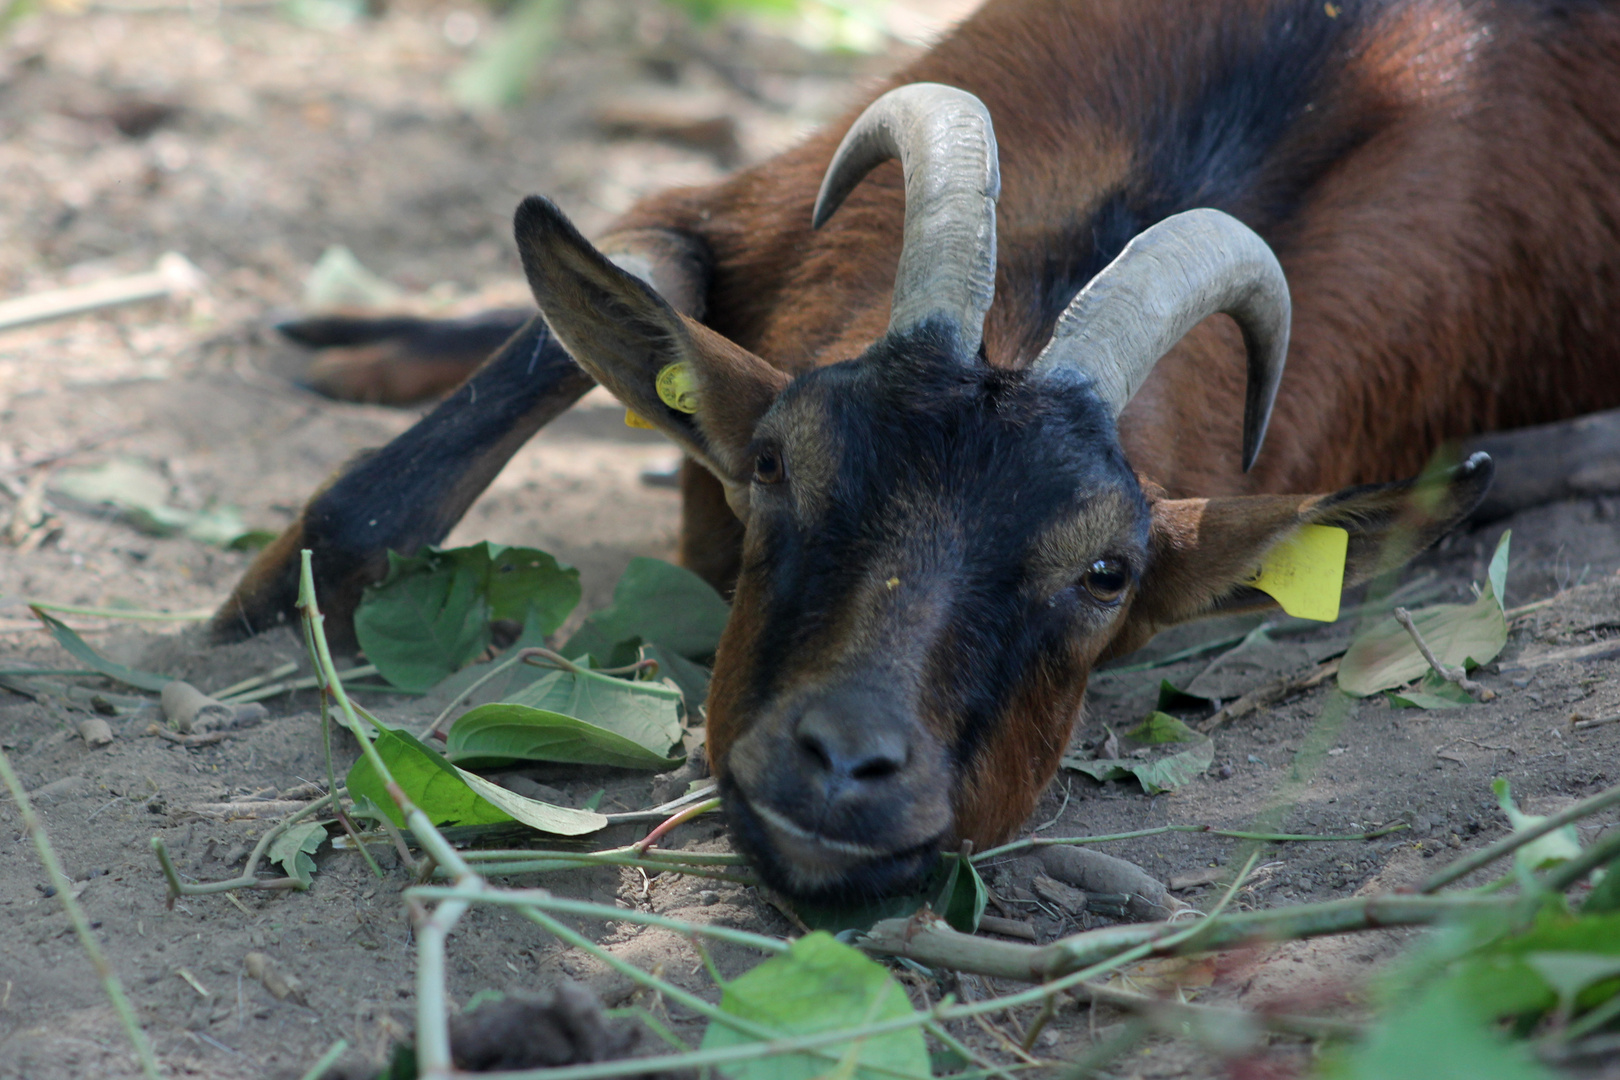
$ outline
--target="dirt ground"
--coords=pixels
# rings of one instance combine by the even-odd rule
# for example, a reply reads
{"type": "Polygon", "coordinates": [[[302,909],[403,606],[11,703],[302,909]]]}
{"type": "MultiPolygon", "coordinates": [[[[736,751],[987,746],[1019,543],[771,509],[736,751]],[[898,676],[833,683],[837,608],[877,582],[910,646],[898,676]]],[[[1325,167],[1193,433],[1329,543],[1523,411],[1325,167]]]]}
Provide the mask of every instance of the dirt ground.
{"type": "MultiPolygon", "coordinates": [[[[492,24],[484,7],[408,0],[367,21],[309,24],[265,3],[92,5],[26,19],[0,36],[0,298],[143,270],[165,251],[183,252],[208,278],[202,295],[0,333],[0,534],[42,486],[55,523],[0,541],[0,668],[78,666],[37,629],[21,599],[187,612],[216,605],[248,562],[247,554],[139,532],[116,515],[51,495],[56,472],[128,455],[163,471],[177,507],[234,503],[252,525],[278,530],[333,467],[409,426],[413,412],[329,402],[294,384],[303,359],[266,328],[298,303],[309,268],[328,245],[343,244],[427,311],[461,311],[517,300],[510,211],[525,193],[550,193],[590,232],[647,190],[710,179],[786,145],[962,8],[898,4],[887,17],[894,35],[877,55],[820,54],[766,31],[684,30],[657,5],[620,0],[578,5],[528,104],[497,116],[468,116],[443,88],[492,24]],[[601,118],[650,101],[736,122],[734,147],[615,135],[601,118]]],[[[1559,503],[1452,537],[1404,575],[1428,600],[1465,598],[1506,526],[1514,531],[1507,606],[1551,601],[1516,617],[1507,651],[1482,674],[1496,701],[1441,713],[1393,709],[1380,697],[1348,707],[1325,686],[1219,730],[1212,769],[1172,796],[1062,773],[1027,826],[1055,836],[1118,832],[1169,823],[1343,834],[1402,821],[1411,827],[1374,842],[1272,846],[1239,903],[1252,907],[1392,889],[1505,832],[1489,783],[1506,776],[1527,808],[1544,813],[1615,782],[1620,723],[1576,733],[1569,720],[1620,712],[1620,499],[1559,503]]],[[[354,853],[323,850],[311,892],[197,896],[169,908],[148,841],[162,836],[188,876],[230,878],[264,822],[222,819],[197,805],[281,793],[324,775],[319,728],[308,697],[271,699],[272,720],[213,746],[187,749],[148,735],[150,706],[112,717],[113,743],[92,750],[73,731],[82,705],[0,691],[0,735],[163,1062],[173,1075],[297,1077],[337,1037],[350,1040],[352,1062],[375,1061],[413,1024],[414,945],[400,900],[402,869],[376,880],[354,853]],[[265,952],[304,989],[280,1001],[244,970],[246,953],[265,952]]],[[[626,428],[613,401],[598,391],[522,450],[450,539],[535,544],[582,569],[586,611],[604,604],[629,557],[671,555],[679,511],[675,493],[641,480],[678,457],[660,437],[626,428]]],[[[123,1077],[139,1070],[7,798],[0,812],[0,1078],[123,1077]]],[[[1201,1000],[1356,1010],[1371,972],[1411,939],[1393,931],[1255,951],[1223,966],[1201,1000]]],[[[451,999],[581,980],[614,1006],[630,1000],[629,981],[506,914],[475,909],[451,941],[451,999]]],[[[191,631],[70,617],[108,655],[215,689],[301,656],[290,633],[211,651],[191,631]]],[[[546,878],[558,893],[781,935],[792,927],[752,889],[605,869],[546,878]]],[[[1075,743],[1091,746],[1151,709],[1160,677],[1184,685],[1221,654],[1217,651],[1154,671],[1099,676],[1075,743]]],[[[1107,847],[1168,880],[1241,859],[1237,841],[1175,833],[1107,847]]],[[[624,923],[587,929],[623,957],[711,995],[693,952],[677,936],[624,923]]],[[[1030,922],[1043,942],[1094,923],[1037,897],[1028,858],[988,867],[999,913],[1030,922]]],[[[530,773],[578,801],[605,785],[610,809],[650,806],[656,779],[558,769],[530,773]]],[[[1110,1076],[1226,1076],[1228,1065],[1156,1042],[1113,1067],[1110,1076]]],[[[1043,1060],[1069,1060],[1120,1017],[1067,1006],[1034,1047],[1043,1060]]],[[[1281,638],[1294,651],[1228,683],[1229,694],[1330,654],[1354,628],[1350,623],[1281,638]]],[[[1247,629],[1254,624],[1185,627],[1150,647],[1157,656],[1247,629]]],[[[1031,1014],[957,1033],[990,1053],[1031,1014]]],[[[675,834],[676,846],[725,847],[720,825],[701,821],[675,834]]],[[[1308,1062],[1309,1049],[1283,1039],[1267,1051],[1280,1076],[1308,1062]]],[[[424,705],[377,699],[386,716],[414,720],[424,705]]],[[[729,976],[752,958],[720,946],[715,959],[729,976]]],[[[694,1037],[701,1025],[674,1009],[675,1030],[694,1037]]],[[[1178,895],[1207,904],[1214,890],[1198,885],[1178,895]]],[[[970,997],[988,989],[966,978],[951,989],[970,997]]]]}

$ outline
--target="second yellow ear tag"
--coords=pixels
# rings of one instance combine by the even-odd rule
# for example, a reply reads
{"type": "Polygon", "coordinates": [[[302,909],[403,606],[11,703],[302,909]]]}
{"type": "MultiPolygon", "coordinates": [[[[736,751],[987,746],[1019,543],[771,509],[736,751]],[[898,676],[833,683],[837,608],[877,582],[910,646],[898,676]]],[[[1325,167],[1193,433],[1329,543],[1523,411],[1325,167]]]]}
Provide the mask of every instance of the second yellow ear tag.
{"type": "Polygon", "coordinates": [[[624,422],[627,427],[648,430],[657,430],[656,426],[632,410],[626,409],[624,416],[624,422]]]}
{"type": "Polygon", "coordinates": [[[678,362],[667,365],[658,372],[655,382],[657,395],[668,407],[691,415],[698,409],[696,387],[689,368],[685,363],[678,362]]]}
{"type": "Polygon", "coordinates": [[[1272,596],[1287,614],[1295,617],[1327,622],[1335,621],[1339,615],[1349,535],[1344,528],[1305,524],[1293,537],[1276,545],[1265,555],[1258,573],[1246,583],[1272,596]]]}

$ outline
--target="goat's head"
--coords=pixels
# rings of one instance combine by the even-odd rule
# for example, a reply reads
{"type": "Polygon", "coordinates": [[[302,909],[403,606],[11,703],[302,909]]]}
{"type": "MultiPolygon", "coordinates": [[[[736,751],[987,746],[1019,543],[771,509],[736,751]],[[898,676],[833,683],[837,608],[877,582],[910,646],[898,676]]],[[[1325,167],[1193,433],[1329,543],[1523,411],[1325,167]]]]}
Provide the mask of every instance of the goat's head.
{"type": "Polygon", "coordinates": [[[640,251],[627,274],[590,246],[549,202],[531,197],[517,212],[517,234],[525,268],[548,324],[579,362],[637,413],[658,425],[722,481],[746,531],[732,615],[719,649],[708,707],[709,750],[737,836],[769,881],[798,896],[837,897],[904,889],[928,870],[940,848],[961,839],[995,843],[1020,825],[1058,764],[1094,662],[1137,646],[1166,624],[1267,600],[1245,583],[1266,551],[1307,523],[1342,524],[1352,532],[1347,578],[1367,577],[1399,523],[1412,550],[1434,538],[1476,501],[1489,477],[1489,459],[1473,460],[1416,513],[1403,485],[1326,495],[1168,501],[1142,489],[1119,445],[1114,420],[1158,359],[1200,318],[1225,311],[1242,326],[1250,360],[1243,465],[1260,449],[1287,346],[1290,306],[1280,267],[1265,243],[1234,219],[1209,209],[1180,214],[1143,233],[1072,302],[1044,353],[1025,371],[989,366],[979,346],[994,279],[997,158],[988,114],[973,96],[924,83],[885,94],[857,121],[832,163],[814,214],[818,226],[875,164],[899,156],[906,174],[907,215],[888,332],[862,355],[791,377],[672,309],[640,277],[668,293],[669,260],[640,251]],[[695,413],[666,405],[655,384],[671,364],[682,364],[695,387],[695,413]]]}

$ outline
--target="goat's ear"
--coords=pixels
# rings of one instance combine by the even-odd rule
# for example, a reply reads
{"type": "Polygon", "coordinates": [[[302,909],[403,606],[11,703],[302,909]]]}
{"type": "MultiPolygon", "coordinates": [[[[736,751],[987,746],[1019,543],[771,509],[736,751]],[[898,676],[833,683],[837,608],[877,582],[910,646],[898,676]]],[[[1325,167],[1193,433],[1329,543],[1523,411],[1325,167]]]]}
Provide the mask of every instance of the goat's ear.
{"type": "Polygon", "coordinates": [[[531,196],[520,205],[515,218],[516,238],[524,269],[539,307],[553,333],[576,361],[635,413],[656,426],[722,480],[735,509],[745,500],[753,465],[745,456],[756,424],[789,379],[758,357],[678,312],[646,282],[616,265],[587,241],[550,200],[531,196]],[[665,403],[656,387],[660,373],[674,364],[683,364],[697,411],[690,413],[665,403]]]}
{"type": "Polygon", "coordinates": [[[1134,649],[1168,626],[1205,616],[1275,606],[1271,597],[1249,585],[1268,551],[1309,524],[1344,527],[1349,535],[1344,581],[1346,588],[1403,564],[1458,524],[1483,498],[1495,469],[1489,456],[1478,452],[1457,467],[1398,483],[1355,487],[1331,494],[1307,496],[1261,496],[1176,500],[1162,499],[1152,502],[1151,564],[1124,624],[1108,651],[1115,656],[1134,649]]]}

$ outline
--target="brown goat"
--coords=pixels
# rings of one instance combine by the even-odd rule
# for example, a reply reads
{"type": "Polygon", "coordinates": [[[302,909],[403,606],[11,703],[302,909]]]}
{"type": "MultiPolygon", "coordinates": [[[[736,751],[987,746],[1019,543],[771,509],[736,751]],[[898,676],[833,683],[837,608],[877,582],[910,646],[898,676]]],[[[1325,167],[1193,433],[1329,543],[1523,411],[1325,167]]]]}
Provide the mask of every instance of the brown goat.
{"type": "Polygon", "coordinates": [[[548,202],[531,198],[518,212],[518,244],[541,310],[462,389],[401,438],[340,476],[249,572],[215,622],[222,636],[254,631],[286,615],[297,548],[315,546],[329,608],[345,617],[389,549],[409,550],[443,536],[523,439],[599,380],[688,450],[681,559],[735,596],[708,703],[710,752],[739,840],[773,882],[800,895],[833,896],[906,887],[956,838],[992,844],[1018,828],[1056,767],[1093,666],[1179,621],[1270,602],[1246,583],[1267,551],[1311,522],[1349,529],[1348,584],[1432,541],[1476,504],[1491,476],[1489,460],[1477,455],[1417,499],[1411,483],[1296,496],[1416,472],[1443,440],[1620,405],[1620,4],[1598,0],[1234,0],[1185,5],[1128,0],[996,0],[888,85],[907,88],[849,120],[729,182],[647,199],[593,249],[548,202]],[[698,387],[694,416],[662,404],[653,380],[680,362],[698,387]]]}

